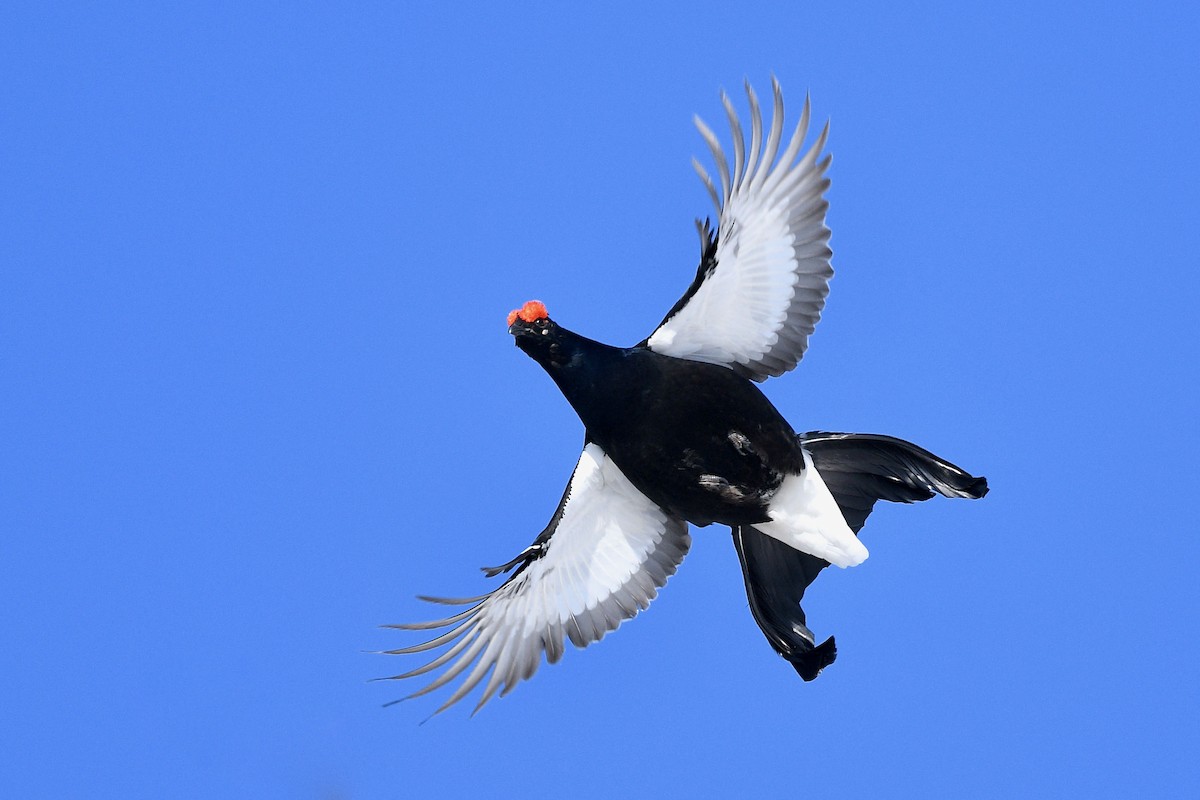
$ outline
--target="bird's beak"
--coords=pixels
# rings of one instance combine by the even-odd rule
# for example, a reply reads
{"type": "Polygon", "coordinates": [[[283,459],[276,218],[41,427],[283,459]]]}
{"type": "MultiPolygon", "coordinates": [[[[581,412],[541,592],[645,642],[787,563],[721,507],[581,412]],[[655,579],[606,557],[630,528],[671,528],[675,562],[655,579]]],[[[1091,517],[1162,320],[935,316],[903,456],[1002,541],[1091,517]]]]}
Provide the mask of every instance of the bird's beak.
{"type": "Polygon", "coordinates": [[[537,335],[532,324],[520,319],[518,319],[508,326],[508,332],[514,337],[514,344],[527,353],[537,339],[537,335]]]}
{"type": "Polygon", "coordinates": [[[537,327],[535,323],[527,322],[522,319],[518,318],[509,325],[508,329],[509,333],[516,337],[527,336],[539,336],[541,329],[537,327]]]}

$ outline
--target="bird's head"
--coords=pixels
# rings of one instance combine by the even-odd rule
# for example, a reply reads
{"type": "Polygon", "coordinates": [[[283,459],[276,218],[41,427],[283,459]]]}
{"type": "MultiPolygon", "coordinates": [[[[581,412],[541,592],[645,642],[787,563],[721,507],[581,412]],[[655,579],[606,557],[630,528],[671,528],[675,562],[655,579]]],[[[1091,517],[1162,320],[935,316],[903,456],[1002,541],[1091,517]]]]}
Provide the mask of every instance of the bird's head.
{"type": "Polygon", "coordinates": [[[529,300],[521,308],[512,310],[508,315],[507,319],[510,330],[515,335],[521,322],[531,327],[539,322],[549,322],[548,314],[544,304],[537,300],[529,300]]]}
{"type": "Polygon", "coordinates": [[[564,330],[549,318],[544,304],[536,300],[529,300],[520,309],[516,309],[508,314],[509,331],[515,338],[516,345],[526,353],[547,368],[563,366],[570,358],[573,348],[564,346],[564,330]]]}

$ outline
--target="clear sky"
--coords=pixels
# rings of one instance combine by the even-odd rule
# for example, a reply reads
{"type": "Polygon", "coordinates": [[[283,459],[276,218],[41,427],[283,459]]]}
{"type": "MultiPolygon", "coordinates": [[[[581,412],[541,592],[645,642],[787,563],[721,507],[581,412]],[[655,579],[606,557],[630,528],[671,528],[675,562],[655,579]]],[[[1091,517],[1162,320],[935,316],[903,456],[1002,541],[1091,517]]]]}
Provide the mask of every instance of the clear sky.
{"type": "Polygon", "coordinates": [[[990,4],[690,3],[647,10],[639,3],[406,7],[400,4],[7,4],[0,16],[0,789],[3,797],[304,797],[1091,796],[1187,796],[1199,784],[1200,528],[1196,523],[1198,286],[1200,269],[1200,30],[1192,4],[990,4]],[[382,707],[419,686],[367,682],[417,663],[368,653],[415,641],[377,625],[426,618],[416,593],[477,594],[490,586],[476,568],[510,559],[546,525],[580,449],[583,428],[555,387],[504,331],[507,311],[535,296],[568,328],[626,345],[646,336],[691,280],[699,248],[692,222],[711,208],[688,160],[705,152],[692,113],[725,134],[717,91],[750,79],[765,93],[774,72],[795,115],[810,90],[817,120],[832,119],[830,216],[837,274],[825,315],[798,370],[764,388],[796,427],[893,433],[990,478],[987,499],[879,507],[863,532],[871,560],[821,576],[805,604],[817,636],[838,635],[839,661],[809,685],[770,650],[749,614],[727,528],[696,529],[693,552],[649,611],[469,718],[469,705],[424,723],[438,696],[382,707]]]}

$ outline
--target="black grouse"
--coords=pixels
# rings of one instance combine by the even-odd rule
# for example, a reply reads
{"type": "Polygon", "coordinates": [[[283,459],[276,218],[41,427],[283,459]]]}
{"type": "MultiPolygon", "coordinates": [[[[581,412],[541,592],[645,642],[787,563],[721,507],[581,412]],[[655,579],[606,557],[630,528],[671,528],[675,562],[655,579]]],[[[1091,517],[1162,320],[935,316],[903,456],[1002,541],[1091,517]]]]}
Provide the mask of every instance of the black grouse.
{"type": "Polygon", "coordinates": [[[800,605],[806,588],[827,565],[855,566],[868,556],[857,536],[876,500],[913,503],[935,495],[978,499],[987,493],[987,482],[910,443],[884,435],[817,432],[798,434],[753,382],[786,373],[800,361],[824,305],[832,272],[826,220],[829,155],[821,156],[829,125],[802,156],[809,118],[809,104],[782,155],[783,105],[779,84],[773,81],[774,110],[766,136],[756,94],[746,85],[750,111],[749,153],[731,101],[722,93],[735,147],[732,173],[715,135],[698,117],[695,123],[712,151],[721,184],[719,190],[698,162],[693,162],[717,207],[719,226],[700,225],[702,254],[695,280],[650,337],[632,347],[610,347],[572,332],[552,321],[541,302],[531,301],[509,315],[509,329],[519,347],[547,371],[585,424],[584,452],[548,525],[517,557],[486,574],[512,573],[499,589],[466,599],[422,598],[433,602],[470,607],[443,620],[394,627],[417,630],[450,629],[428,641],[388,653],[407,654],[448,646],[440,656],[396,680],[446,668],[417,697],[466,674],[439,712],[460,700],[488,676],[476,711],[500,689],[502,696],[537,670],[544,651],[550,664],[562,657],[565,639],[582,648],[646,608],[691,546],[688,525],[722,524],[731,527],[752,614],[773,648],[807,681],[815,678],[837,655],[832,636],[818,646],[800,605]]]}

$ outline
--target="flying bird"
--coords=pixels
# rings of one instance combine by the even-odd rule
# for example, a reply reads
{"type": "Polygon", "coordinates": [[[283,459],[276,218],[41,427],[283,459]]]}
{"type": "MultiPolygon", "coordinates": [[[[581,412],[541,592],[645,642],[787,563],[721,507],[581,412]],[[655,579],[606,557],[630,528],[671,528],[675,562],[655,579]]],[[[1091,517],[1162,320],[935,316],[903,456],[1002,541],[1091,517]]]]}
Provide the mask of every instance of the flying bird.
{"type": "Polygon", "coordinates": [[[772,647],[809,682],[837,656],[833,636],[818,645],[800,604],[806,589],[826,566],[853,567],[869,555],[857,535],[878,500],[909,503],[933,497],[982,498],[988,482],[907,441],[877,434],[812,432],[798,434],[755,384],[795,368],[822,313],[832,273],[826,213],[828,124],[803,154],[811,112],[807,97],[800,121],[785,147],[782,89],[773,79],[773,113],[766,130],[758,99],[748,83],[749,147],[728,95],[720,94],[733,136],[733,171],[714,132],[697,117],[694,122],[712,152],[718,183],[694,159],[693,163],[716,207],[718,226],[697,222],[702,253],[694,281],[649,337],[632,347],[610,347],[559,326],[540,301],[529,301],[507,317],[516,345],[548,373],[585,425],[584,449],[551,520],[531,544],[505,564],[484,569],[489,578],[509,573],[499,588],[474,598],[421,598],[466,608],[441,620],[388,627],[444,632],[418,644],[385,652],[402,655],[447,648],[428,663],[390,679],[404,679],[441,670],[429,684],[409,697],[423,695],[462,677],[438,714],[484,683],[476,709],[535,674],[544,653],[549,664],[562,658],[566,639],[582,649],[645,609],[681,563],[690,546],[689,526],[729,525],[742,570],[750,611],[772,647]]]}

